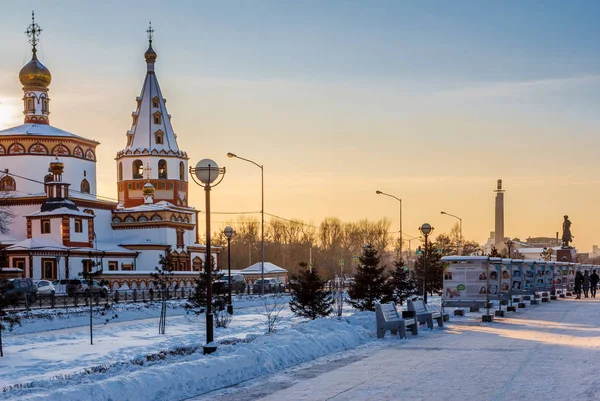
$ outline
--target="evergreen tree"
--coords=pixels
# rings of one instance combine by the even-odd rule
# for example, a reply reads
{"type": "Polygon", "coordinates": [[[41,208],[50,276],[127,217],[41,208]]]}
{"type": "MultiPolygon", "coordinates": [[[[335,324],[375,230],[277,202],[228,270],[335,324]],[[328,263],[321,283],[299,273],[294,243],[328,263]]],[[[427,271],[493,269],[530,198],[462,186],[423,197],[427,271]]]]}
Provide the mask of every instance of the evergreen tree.
{"type": "Polygon", "coordinates": [[[349,303],[355,308],[363,311],[368,310],[375,311],[375,302],[390,302],[392,299],[392,287],[386,282],[387,278],[384,272],[385,266],[379,267],[380,258],[375,248],[370,245],[366,245],[363,249],[362,254],[359,258],[359,263],[356,269],[355,280],[349,287],[348,294],[350,298],[349,303]]]}
{"type": "Polygon", "coordinates": [[[401,305],[403,304],[404,300],[408,299],[411,295],[414,295],[417,287],[416,281],[412,278],[410,276],[408,269],[403,260],[396,260],[394,263],[395,269],[393,270],[391,278],[389,282],[392,288],[393,300],[401,305]]]}
{"type": "MultiPolygon", "coordinates": [[[[194,291],[188,299],[185,308],[188,313],[191,312],[197,315],[204,313],[206,309],[208,296],[207,293],[207,274],[205,270],[202,270],[194,280],[194,291]]],[[[214,272],[214,260],[212,261],[213,271],[211,277],[213,292],[212,296],[213,300],[212,306],[221,308],[225,305],[225,295],[218,294],[219,285],[215,285],[215,281],[219,280],[223,275],[214,272]]]]}
{"type": "Polygon", "coordinates": [[[21,323],[20,318],[18,314],[12,314],[6,311],[7,308],[17,306],[19,303],[19,298],[17,293],[5,293],[14,288],[14,285],[8,280],[3,277],[0,281],[0,357],[4,357],[3,351],[2,332],[6,330],[12,331],[15,325],[20,325],[21,323]]]}
{"type": "Polygon", "coordinates": [[[296,315],[314,320],[319,317],[325,317],[332,313],[333,300],[330,291],[324,290],[326,281],[321,279],[317,268],[308,269],[308,266],[304,261],[299,264],[301,272],[297,276],[293,276],[290,285],[291,298],[289,303],[291,311],[296,315]]]}
{"type": "Polygon", "coordinates": [[[155,272],[151,273],[155,287],[160,290],[161,300],[161,312],[159,322],[159,334],[166,334],[166,325],[167,311],[166,302],[169,296],[169,291],[173,282],[173,273],[170,256],[159,255],[159,263],[160,267],[155,267],[155,272]]]}
{"type": "Polygon", "coordinates": [[[493,257],[501,257],[501,255],[500,253],[495,246],[492,246],[491,251],[488,256],[493,257]]]}
{"type": "Polygon", "coordinates": [[[426,250],[423,245],[423,253],[418,258],[415,265],[414,276],[418,288],[417,293],[422,294],[424,302],[427,303],[427,293],[441,292],[443,288],[443,264],[441,261],[441,254],[437,250],[435,243],[429,242],[426,250]],[[425,257],[427,261],[426,271],[424,273],[425,267],[425,257]],[[424,279],[426,291],[424,292],[424,279]]]}

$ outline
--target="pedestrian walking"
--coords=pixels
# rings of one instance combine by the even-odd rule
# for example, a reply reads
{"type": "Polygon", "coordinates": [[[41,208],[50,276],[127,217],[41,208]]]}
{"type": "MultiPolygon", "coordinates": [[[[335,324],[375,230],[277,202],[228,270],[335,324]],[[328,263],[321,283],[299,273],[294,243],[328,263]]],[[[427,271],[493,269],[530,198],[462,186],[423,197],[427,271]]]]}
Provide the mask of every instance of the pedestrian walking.
{"type": "Polygon", "coordinates": [[[591,275],[590,278],[591,290],[591,294],[592,298],[595,298],[596,297],[596,293],[598,282],[600,281],[600,277],[596,272],[596,270],[593,270],[591,275]]]}
{"type": "Polygon", "coordinates": [[[583,289],[584,297],[587,298],[589,297],[590,279],[589,273],[588,270],[586,270],[584,271],[583,280],[583,289]]]}
{"type": "Polygon", "coordinates": [[[576,299],[580,299],[581,298],[582,284],[583,280],[583,276],[580,271],[577,271],[574,282],[574,291],[576,294],[576,299]]]}

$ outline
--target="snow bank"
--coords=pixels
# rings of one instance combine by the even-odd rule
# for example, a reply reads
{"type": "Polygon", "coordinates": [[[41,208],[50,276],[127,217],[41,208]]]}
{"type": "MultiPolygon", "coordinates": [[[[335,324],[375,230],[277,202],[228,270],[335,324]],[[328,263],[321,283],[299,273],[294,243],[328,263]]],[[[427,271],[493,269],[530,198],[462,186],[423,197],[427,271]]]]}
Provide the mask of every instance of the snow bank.
{"type": "Polygon", "coordinates": [[[158,366],[154,366],[131,372],[123,372],[113,377],[95,377],[88,382],[65,388],[48,389],[42,394],[21,395],[21,400],[81,400],[83,394],[93,400],[148,400],[179,399],[208,392],[277,371],[336,352],[356,347],[374,339],[374,312],[362,312],[342,320],[330,319],[323,319],[302,323],[270,335],[260,336],[253,341],[242,346],[230,345],[220,347],[216,353],[207,356],[199,355],[193,360],[158,366]]]}

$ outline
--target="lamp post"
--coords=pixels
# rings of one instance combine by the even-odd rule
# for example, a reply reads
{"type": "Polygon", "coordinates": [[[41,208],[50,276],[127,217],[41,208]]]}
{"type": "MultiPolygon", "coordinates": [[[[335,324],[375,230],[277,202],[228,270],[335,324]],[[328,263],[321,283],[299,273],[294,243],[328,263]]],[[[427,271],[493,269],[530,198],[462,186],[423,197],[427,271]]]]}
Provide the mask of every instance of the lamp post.
{"type": "Polygon", "coordinates": [[[253,164],[261,169],[261,255],[261,294],[264,295],[264,263],[265,259],[264,236],[264,166],[257,163],[249,159],[238,156],[234,153],[228,152],[227,155],[230,158],[236,158],[253,164]]]}
{"type": "Polygon", "coordinates": [[[425,244],[423,270],[423,299],[424,303],[427,303],[427,296],[426,275],[427,269],[428,247],[428,237],[434,229],[430,224],[424,222],[419,228],[419,230],[423,235],[425,239],[425,244]]]}
{"type": "Polygon", "coordinates": [[[453,217],[459,220],[460,233],[460,237],[457,246],[457,254],[460,255],[461,255],[461,248],[463,236],[462,231],[462,218],[459,217],[455,215],[448,213],[444,211],[441,211],[441,214],[453,217]]]}
{"type": "Polygon", "coordinates": [[[505,245],[507,246],[508,252],[508,257],[510,260],[512,254],[511,251],[514,244],[515,243],[511,240],[509,239],[505,241],[505,245]]]}
{"type": "Polygon", "coordinates": [[[206,214],[206,247],[205,270],[207,278],[207,296],[206,319],[206,344],[203,346],[204,354],[208,354],[214,352],[217,348],[213,341],[213,324],[212,301],[212,256],[211,252],[210,199],[210,191],[212,187],[216,186],[223,180],[225,173],[225,168],[219,168],[216,162],[210,159],[203,159],[197,163],[195,168],[190,167],[189,171],[192,178],[195,183],[203,187],[205,192],[206,214]]]}
{"type": "Polygon", "coordinates": [[[232,227],[228,226],[224,229],[224,234],[227,238],[228,250],[228,299],[227,312],[231,315],[233,314],[233,310],[231,294],[232,287],[231,280],[231,254],[230,250],[231,244],[230,246],[231,238],[235,235],[235,231],[232,227]]]}
{"type": "Polygon", "coordinates": [[[402,200],[399,198],[390,194],[388,194],[378,190],[376,190],[376,194],[380,195],[384,195],[392,198],[397,200],[399,203],[399,251],[400,259],[402,259],[402,246],[403,238],[402,227],[402,200]]]}

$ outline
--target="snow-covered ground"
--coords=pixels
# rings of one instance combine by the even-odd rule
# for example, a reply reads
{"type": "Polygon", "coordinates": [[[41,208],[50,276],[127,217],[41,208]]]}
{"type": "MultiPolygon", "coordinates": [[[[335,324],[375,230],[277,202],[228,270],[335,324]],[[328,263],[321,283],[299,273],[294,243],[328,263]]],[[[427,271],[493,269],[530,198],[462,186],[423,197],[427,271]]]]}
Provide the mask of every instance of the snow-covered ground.
{"type": "MultiPolygon", "coordinates": [[[[166,335],[158,335],[158,307],[119,306],[119,317],[94,331],[94,346],[89,345],[88,315],[61,317],[50,320],[36,319],[11,334],[5,335],[5,355],[0,366],[0,386],[7,390],[0,394],[0,399],[121,400],[203,399],[236,400],[243,394],[245,400],[259,399],[281,391],[280,397],[268,399],[305,400],[327,399],[309,396],[313,389],[300,386],[303,382],[317,379],[331,370],[340,370],[354,365],[353,371],[346,374],[348,378],[333,376],[339,383],[319,392],[335,396],[335,389],[347,389],[357,384],[354,370],[366,363],[370,368],[361,373],[364,378],[373,377],[377,370],[412,366],[414,371],[405,372],[414,382],[447,380],[454,376],[463,354],[451,352],[452,359],[446,358],[444,352],[463,350],[469,357],[479,352],[485,363],[472,363],[480,369],[486,364],[492,366],[507,365],[494,349],[493,339],[508,336],[508,331],[516,329],[535,337],[536,330],[563,328],[560,322],[548,323],[535,314],[553,310],[553,305],[580,306],[572,301],[559,301],[537,306],[491,325],[481,323],[481,313],[468,313],[466,317],[453,317],[445,329],[421,329],[418,335],[401,340],[388,334],[384,340],[375,339],[375,313],[347,311],[341,319],[329,318],[308,321],[293,316],[287,307],[283,310],[277,332],[267,336],[263,302],[256,298],[238,298],[234,317],[229,328],[215,328],[215,339],[219,346],[217,353],[204,356],[201,347],[205,342],[205,322],[203,316],[186,316],[181,303],[170,304],[166,335]],[[444,364],[425,363],[432,358],[444,360],[444,364]],[[435,352],[443,353],[444,357],[432,356],[435,352]]],[[[412,394],[415,398],[369,398],[366,389],[362,399],[430,399],[417,396],[417,390],[412,394]]],[[[439,305],[439,299],[433,298],[429,306],[439,305]]],[[[509,350],[509,345],[503,344],[497,350],[509,350]]],[[[382,389],[391,384],[385,378],[382,389]]],[[[553,318],[567,312],[560,310],[553,318]]],[[[579,335],[587,333],[577,328],[579,335]]],[[[370,386],[380,386],[377,381],[370,386]]]]}

